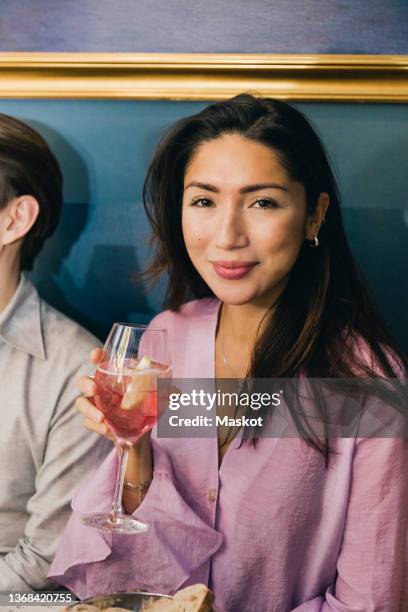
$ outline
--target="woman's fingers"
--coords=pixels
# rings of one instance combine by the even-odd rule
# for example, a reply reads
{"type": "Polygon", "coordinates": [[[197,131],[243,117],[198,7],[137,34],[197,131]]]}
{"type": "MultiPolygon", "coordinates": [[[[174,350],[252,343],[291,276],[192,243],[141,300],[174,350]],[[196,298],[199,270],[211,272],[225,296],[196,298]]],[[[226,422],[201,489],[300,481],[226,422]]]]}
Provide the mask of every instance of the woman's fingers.
{"type": "Polygon", "coordinates": [[[85,417],[83,423],[85,427],[91,431],[98,433],[100,435],[102,435],[110,440],[114,441],[114,437],[105,422],[97,423],[93,420],[85,417]]]}
{"type": "MultiPolygon", "coordinates": [[[[94,381],[93,377],[87,376],[82,376],[78,382],[78,388],[84,394],[76,399],[75,403],[75,407],[84,417],[83,423],[86,428],[99,434],[111,440],[115,439],[104,419],[103,413],[97,409],[92,400],[97,391],[97,386],[94,381]]],[[[102,348],[92,350],[90,358],[92,363],[96,365],[106,358],[106,353],[102,348]]]]}
{"type": "Polygon", "coordinates": [[[75,403],[75,407],[84,417],[83,423],[85,427],[113,441],[114,441],[114,437],[109,427],[104,420],[104,415],[98,410],[95,407],[87,398],[79,397],[75,403]]]}
{"type": "Polygon", "coordinates": [[[81,392],[85,395],[90,397],[94,396],[97,390],[97,387],[94,381],[91,377],[87,376],[83,376],[79,379],[78,383],[78,387],[81,392]]]}
{"type": "Polygon", "coordinates": [[[95,423],[100,423],[104,420],[104,416],[95,406],[90,400],[82,396],[80,396],[75,402],[75,407],[82,415],[95,423]]]}
{"type": "Polygon", "coordinates": [[[90,357],[91,361],[95,366],[106,358],[106,354],[104,350],[101,348],[97,348],[92,351],[90,357]]]}

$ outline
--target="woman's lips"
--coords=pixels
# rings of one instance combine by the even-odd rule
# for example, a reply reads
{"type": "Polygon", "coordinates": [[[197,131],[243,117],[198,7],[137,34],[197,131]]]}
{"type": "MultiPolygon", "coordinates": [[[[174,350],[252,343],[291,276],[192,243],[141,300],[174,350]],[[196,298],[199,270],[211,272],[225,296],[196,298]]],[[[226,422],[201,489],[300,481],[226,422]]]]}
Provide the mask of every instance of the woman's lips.
{"type": "Polygon", "coordinates": [[[231,266],[220,264],[221,263],[212,262],[215,270],[217,274],[221,277],[225,279],[234,280],[239,279],[247,275],[256,264],[257,263],[252,263],[240,265],[234,264],[231,266]]]}

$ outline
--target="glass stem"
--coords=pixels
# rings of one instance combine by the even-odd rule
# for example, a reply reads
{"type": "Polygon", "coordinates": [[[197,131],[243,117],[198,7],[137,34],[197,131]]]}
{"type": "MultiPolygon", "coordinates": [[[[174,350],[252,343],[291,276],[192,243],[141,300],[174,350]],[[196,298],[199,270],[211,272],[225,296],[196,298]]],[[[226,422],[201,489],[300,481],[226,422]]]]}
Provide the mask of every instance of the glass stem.
{"type": "Polygon", "coordinates": [[[128,456],[128,447],[121,444],[119,446],[119,455],[118,468],[113,502],[112,507],[112,514],[115,516],[119,516],[123,514],[122,507],[122,499],[124,480],[125,475],[128,456]]]}

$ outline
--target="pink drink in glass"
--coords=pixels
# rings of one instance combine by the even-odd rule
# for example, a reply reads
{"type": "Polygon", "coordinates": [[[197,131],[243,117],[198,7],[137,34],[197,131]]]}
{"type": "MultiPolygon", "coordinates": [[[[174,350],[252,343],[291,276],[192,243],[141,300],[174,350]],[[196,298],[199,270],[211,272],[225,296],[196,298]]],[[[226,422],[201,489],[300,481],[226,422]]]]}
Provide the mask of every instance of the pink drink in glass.
{"type": "Polygon", "coordinates": [[[150,360],[148,368],[138,369],[139,361],[132,359],[126,359],[124,364],[117,371],[109,362],[103,362],[98,365],[95,376],[95,382],[97,386],[97,392],[94,399],[96,407],[104,414],[106,421],[114,434],[120,440],[135,442],[143,435],[155,426],[158,418],[157,377],[167,377],[171,376],[169,367],[154,361],[150,360]]]}

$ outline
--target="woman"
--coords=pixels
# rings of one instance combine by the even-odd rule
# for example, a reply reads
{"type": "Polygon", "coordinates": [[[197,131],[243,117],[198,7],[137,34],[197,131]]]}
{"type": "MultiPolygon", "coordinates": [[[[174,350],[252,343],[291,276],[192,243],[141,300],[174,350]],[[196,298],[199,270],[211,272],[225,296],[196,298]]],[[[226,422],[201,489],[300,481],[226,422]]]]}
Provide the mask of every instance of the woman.
{"type": "MultiPolygon", "coordinates": [[[[146,210],[154,231],[155,257],[148,273],[155,278],[168,271],[167,310],[153,319],[152,326],[168,328],[174,378],[357,378],[406,376],[406,362],[373,309],[356,268],[343,230],[337,186],[320,140],[302,114],[284,102],[241,95],[178,122],[161,141],[148,172],[144,193],[146,210]]],[[[135,536],[110,536],[80,525],[79,513],[108,510],[113,491],[116,462],[115,451],[73,501],[73,512],[50,574],[82,597],[99,592],[143,588],[169,593],[194,582],[208,583],[215,593],[218,609],[230,612],[350,610],[396,612],[406,606],[407,587],[404,566],[407,537],[407,442],[401,438],[344,438],[328,441],[298,422],[298,438],[255,438],[257,432],[245,431],[244,440],[221,427],[216,439],[141,439],[131,450],[123,499],[124,509],[150,524],[149,532],[135,536]]],[[[82,379],[78,406],[89,428],[109,437],[109,430],[91,399],[96,390],[92,379],[82,379]]],[[[267,408],[258,412],[267,419],[267,408]]]]}

